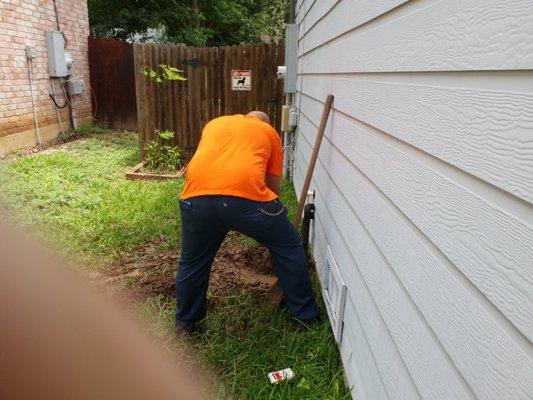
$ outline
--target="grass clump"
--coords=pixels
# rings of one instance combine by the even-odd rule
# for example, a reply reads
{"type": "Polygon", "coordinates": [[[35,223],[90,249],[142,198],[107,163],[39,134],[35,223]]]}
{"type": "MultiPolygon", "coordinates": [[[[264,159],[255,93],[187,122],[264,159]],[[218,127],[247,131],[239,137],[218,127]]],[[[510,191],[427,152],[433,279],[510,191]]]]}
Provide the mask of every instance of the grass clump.
{"type": "Polygon", "coordinates": [[[75,131],[76,134],[80,136],[85,136],[97,134],[104,134],[108,132],[109,131],[108,127],[104,124],[100,124],[95,122],[93,123],[80,123],[75,131]]]}

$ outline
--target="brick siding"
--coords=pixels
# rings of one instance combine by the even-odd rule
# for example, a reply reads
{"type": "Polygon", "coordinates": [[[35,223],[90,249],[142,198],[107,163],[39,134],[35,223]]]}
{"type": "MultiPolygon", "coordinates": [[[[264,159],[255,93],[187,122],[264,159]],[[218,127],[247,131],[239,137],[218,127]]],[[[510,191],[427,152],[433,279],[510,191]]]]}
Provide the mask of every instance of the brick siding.
{"type": "MultiPolygon", "coordinates": [[[[0,0],[0,137],[34,129],[34,125],[26,56],[26,45],[35,45],[37,52],[37,58],[31,61],[33,70],[33,86],[38,122],[41,127],[59,123],[54,104],[49,97],[51,90],[51,81],[48,74],[45,32],[57,29],[53,0],[0,0]]],[[[89,72],[87,39],[89,32],[87,5],[86,0],[57,0],[60,29],[66,38],[66,51],[71,52],[74,60],[72,77],[80,77],[85,81],[86,89],[82,95],[73,96],[73,100],[79,120],[88,119],[91,115],[91,95],[89,85],[89,72]]],[[[57,79],[55,83],[58,103],[65,101],[57,79]]],[[[69,127],[67,107],[60,112],[65,128],[69,127]]]]}

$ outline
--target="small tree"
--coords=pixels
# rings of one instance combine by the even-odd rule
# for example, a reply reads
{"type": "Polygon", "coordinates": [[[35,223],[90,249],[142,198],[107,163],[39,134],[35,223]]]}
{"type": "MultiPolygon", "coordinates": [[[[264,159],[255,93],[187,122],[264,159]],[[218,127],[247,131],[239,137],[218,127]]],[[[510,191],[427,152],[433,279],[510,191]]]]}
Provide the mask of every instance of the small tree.
{"type": "MultiPolygon", "coordinates": [[[[144,75],[154,82],[161,96],[164,97],[164,88],[174,81],[184,81],[188,79],[182,75],[183,71],[171,66],[164,64],[159,64],[159,71],[152,68],[148,66],[144,66],[141,72],[144,75]]],[[[155,130],[163,129],[165,124],[165,113],[158,112],[158,123],[159,127],[155,130]]]]}
{"type": "MultiPolygon", "coordinates": [[[[146,144],[145,151],[145,157],[146,165],[151,169],[156,169],[171,170],[180,168],[184,162],[184,153],[179,146],[172,145],[172,140],[175,136],[175,132],[168,130],[163,130],[165,127],[165,112],[158,112],[158,128],[155,129],[154,138],[146,144]]],[[[164,87],[174,81],[184,81],[188,79],[182,75],[183,71],[171,66],[164,64],[159,64],[159,71],[145,65],[141,73],[154,82],[162,97],[164,97],[164,87]]]]}
{"type": "Polygon", "coordinates": [[[183,71],[171,66],[164,64],[159,64],[160,72],[157,71],[148,66],[144,66],[142,73],[146,76],[150,78],[157,86],[161,91],[163,84],[173,81],[184,81],[188,79],[182,75],[183,71]]]}

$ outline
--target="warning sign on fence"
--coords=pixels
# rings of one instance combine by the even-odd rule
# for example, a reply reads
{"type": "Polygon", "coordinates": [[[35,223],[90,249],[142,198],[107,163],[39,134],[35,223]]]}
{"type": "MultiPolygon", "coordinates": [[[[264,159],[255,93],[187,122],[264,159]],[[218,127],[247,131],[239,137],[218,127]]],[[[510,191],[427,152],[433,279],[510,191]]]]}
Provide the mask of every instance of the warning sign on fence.
{"type": "Polygon", "coordinates": [[[232,88],[233,91],[251,91],[251,83],[252,77],[251,70],[231,70],[232,88]]]}

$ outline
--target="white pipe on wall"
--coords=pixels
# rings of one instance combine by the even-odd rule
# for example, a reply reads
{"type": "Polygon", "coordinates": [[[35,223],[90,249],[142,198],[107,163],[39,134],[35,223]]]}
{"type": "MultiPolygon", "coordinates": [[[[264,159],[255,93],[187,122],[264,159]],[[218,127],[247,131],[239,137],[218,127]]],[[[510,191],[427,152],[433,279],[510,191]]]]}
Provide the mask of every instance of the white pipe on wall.
{"type": "Polygon", "coordinates": [[[32,66],[31,61],[28,57],[27,59],[28,71],[28,76],[30,88],[32,106],[34,119],[35,129],[36,133],[36,137],[38,145],[42,145],[42,141],[39,128],[36,109],[35,106],[35,100],[33,91],[32,76],[32,66]]]}

